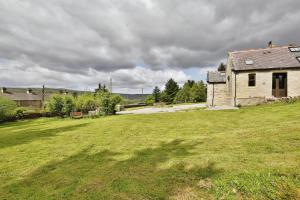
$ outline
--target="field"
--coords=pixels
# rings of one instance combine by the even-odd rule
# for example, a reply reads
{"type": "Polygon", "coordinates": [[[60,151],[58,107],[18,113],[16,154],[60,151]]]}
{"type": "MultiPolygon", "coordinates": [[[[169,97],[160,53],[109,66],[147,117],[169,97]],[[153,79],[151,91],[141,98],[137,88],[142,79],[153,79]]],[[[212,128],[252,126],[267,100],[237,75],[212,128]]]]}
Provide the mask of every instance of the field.
{"type": "Polygon", "coordinates": [[[0,124],[0,199],[178,199],[182,200],[197,199],[300,199],[300,103],[294,104],[278,104],[244,108],[230,111],[217,111],[195,110],[183,112],[142,115],[113,116],[94,119],[73,120],[69,119],[42,119],[0,124]]]}

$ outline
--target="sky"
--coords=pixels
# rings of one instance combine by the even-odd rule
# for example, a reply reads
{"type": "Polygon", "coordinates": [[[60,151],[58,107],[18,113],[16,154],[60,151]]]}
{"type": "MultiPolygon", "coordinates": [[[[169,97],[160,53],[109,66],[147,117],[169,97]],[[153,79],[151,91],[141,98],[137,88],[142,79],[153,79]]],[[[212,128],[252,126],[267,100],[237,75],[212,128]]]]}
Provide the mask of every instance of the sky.
{"type": "Polygon", "coordinates": [[[48,87],[64,88],[86,90],[92,90],[100,83],[108,85],[110,76],[113,81],[113,92],[130,93],[141,93],[143,87],[145,93],[150,93],[155,85],[161,88],[168,79],[172,78],[182,85],[187,79],[205,80],[207,71],[216,69],[220,62],[226,62],[227,52],[237,50],[266,47],[270,40],[276,45],[300,44],[300,28],[299,24],[300,14],[300,0],[176,0],[58,0],[0,0],[0,86],[11,87],[40,87],[44,84],[48,87]]]}

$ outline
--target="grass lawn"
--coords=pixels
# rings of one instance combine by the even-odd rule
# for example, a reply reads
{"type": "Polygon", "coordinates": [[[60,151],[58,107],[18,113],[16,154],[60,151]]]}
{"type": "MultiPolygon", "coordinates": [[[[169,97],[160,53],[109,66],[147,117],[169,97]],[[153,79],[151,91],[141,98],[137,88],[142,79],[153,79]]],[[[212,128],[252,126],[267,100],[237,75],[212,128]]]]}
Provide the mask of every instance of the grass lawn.
{"type": "Polygon", "coordinates": [[[182,199],[300,199],[300,103],[294,104],[280,104],[243,108],[239,110],[225,111],[216,111],[194,110],[184,112],[141,115],[114,116],[95,119],[72,120],[68,119],[42,119],[0,124],[0,199],[182,199]]]}

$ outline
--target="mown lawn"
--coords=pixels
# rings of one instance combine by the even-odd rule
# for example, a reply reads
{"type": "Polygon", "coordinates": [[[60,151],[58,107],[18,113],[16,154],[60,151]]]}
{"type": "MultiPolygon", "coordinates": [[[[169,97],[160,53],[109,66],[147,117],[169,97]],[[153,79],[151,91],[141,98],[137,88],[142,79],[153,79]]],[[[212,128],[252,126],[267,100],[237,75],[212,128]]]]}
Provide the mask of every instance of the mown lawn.
{"type": "Polygon", "coordinates": [[[0,199],[182,199],[300,199],[300,103],[294,104],[279,104],[245,108],[232,111],[213,111],[197,110],[184,112],[144,115],[114,116],[96,119],[71,120],[67,119],[42,119],[0,124],[0,199]]]}

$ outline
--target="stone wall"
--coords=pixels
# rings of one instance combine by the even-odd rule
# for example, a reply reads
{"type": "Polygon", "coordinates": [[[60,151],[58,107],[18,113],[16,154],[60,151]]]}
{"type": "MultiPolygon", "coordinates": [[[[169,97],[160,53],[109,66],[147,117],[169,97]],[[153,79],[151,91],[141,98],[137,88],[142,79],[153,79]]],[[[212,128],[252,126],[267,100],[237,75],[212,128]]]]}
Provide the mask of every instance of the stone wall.
{"type": "MultiPolygon", "coordinates": [[[[245,72],[241,72],[237,73],[236,78],[236,86],[237,104],[244,105],[254,105],[262,103],[266,101],[266,99],[273,98],[272,93],[272,81],[273,73],[287,73],[287,97],[293,97],[300,96],[300,70],[273,70],[267,71],[245,72]],[[248,86],[248,74],[252,73],[256,73],[256,86],[248,86]]],[[[234,90],[234,76],[233,78],[233,92],[234,90]]],[[[233,99],[234,97],[234,91],[233,93],[233,99]]]]}
{"type": "MultiPolygon", "coordinates": [[[[300,96],[300,69],[290,70],[272,70],[264,71],[242,72],[238,72],[236,75],[236,89],[235,86],[235,75],[232,71],[230,61],[230,56],[229,56],[226,74],[227,79],[225,84],[215,84],[214,101],[214,106],[227,105],[234,106],[235,88],[236,90],[237,99],[236,101],[236,105],[253,105],[260,104],[264,102],[268,99],[272,99],[272,83],[273,73],[287,73],[287,97],[295,97],[300,96]],[[248,86],[248,75],[255,72],[256,76],[256,86],[248,86]]],[[[207,103],[208,106],[212,106],[212,100],[213,84],[208,84],[208,87],[207,96],[208,94],[207,103]]]]}
{"type": "Polygon", "coordinates": [[[42,101],[40,100],[17,100],[14,102],[16,102],[18,106],[23,107],[27,107],[38,108],[42,108],[42,101]]]}
{"type": "Polygon", "coordinates": [[[239,100],[239,98],[244,99],[261,97],[265,98],[265,97],[269,98],[272,97],[272,72],[269,72],[260,71],[256,72],[240,72],[236,74],[236,96],[239,100]],[[255,73],[256,75],[256,85],[254,86],[248,86],[248,75],[255,73]]]}
{"type": "Polygon", "coordinates": [[[227,85],[224,83],[216,83],[212,84],[212,83],[207,85],[207,106],[219,106],[228,105],[230,100],[227,95],[227,85]]]}
{"type": "Polygon", "coordinates": [[[291,97],[295,97],[300,96],[300,70],[290,70],[288,71],[287,72],[287,86],[288,90],[287,95],[291,97]]]}

